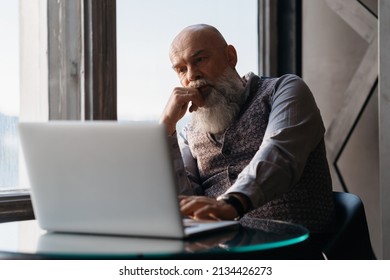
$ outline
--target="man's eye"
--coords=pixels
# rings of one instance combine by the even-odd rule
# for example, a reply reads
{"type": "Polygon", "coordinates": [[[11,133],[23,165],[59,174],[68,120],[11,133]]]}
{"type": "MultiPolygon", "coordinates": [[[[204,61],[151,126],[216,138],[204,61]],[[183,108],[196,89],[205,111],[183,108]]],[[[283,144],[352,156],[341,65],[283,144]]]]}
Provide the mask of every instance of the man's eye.
{"type": "Polygon", "coordinates": [[[181,68],[177,68],[177,72],[180,74],[181,74],[186,72],[186,68],[184,67],[179,67],[181,68]]]}

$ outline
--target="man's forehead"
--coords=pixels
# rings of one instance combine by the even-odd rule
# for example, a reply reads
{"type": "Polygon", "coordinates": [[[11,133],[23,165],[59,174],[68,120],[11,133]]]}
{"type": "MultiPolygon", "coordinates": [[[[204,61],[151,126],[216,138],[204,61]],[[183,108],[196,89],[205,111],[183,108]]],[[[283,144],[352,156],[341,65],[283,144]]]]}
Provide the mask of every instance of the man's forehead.
{"type": "Polygon", "coordinates": [[[211,29],[207,27],[207,28],[195,26],[195,27],[186,28],[180,33],[176,36],[171,45],[170,52],[170,58],[182,56],[194,56],[194,54],[202,52],[206,52],[215,48],[226,45],[226,42],[219,32],[218,33],[211,29]]]}
{"type": "Polygon", "coordinates": [[[172,45],[170,52],[170,57],[172,64],[176,63],[180,60],[185,59],[189,59],[198,56],[198,55],[210,52],[213,46],[210,46],[209,44],[198,41],[194,40],[196,41],[188,42],[184,42],[174,45],[172,45]]]}
{"type": "Polygon", "coordinates": [[[203,48],[204,49],[190,49],[188,48],[182,51],[176,51],[171,53],[170,56],[171,61],[173,68],[184,61],[191,59],[203,54],[207,54],[208,53],[207,49],[203,48]]]}
{"type": "Polygon", "coordinates": [[[207,44],[204,44],[199,42],[195,42],[193,43],[178,45],[177,45],[171,48],[170,55],[173,56],[179,57],[180,56],[192,57],[205,52],[209,51],[214,47],[207,44]]]}
{"type": "Polygon", "coordinates": [[[199,49],[204,49],[208,45],[208,41],[204,35],[200,34],[192,33],[188,33],[190,34],[184,34],[181,36],[179,36],[172,42],[171,46],[171,50],[173,53],[184,52],[194,52],[194,50],[199,49]]]}
{"type": "Polygon", "coordinates": [[[206,43],[202,43],[198,41],[192,44],[175,46],[176,47],[171,48],[170,55],[170,57],[172,64],[176,63],[180,60],[184,59],[185,60],[193,58],[199,55],[211,53],[215,47],[215,46],[206,43]]]}

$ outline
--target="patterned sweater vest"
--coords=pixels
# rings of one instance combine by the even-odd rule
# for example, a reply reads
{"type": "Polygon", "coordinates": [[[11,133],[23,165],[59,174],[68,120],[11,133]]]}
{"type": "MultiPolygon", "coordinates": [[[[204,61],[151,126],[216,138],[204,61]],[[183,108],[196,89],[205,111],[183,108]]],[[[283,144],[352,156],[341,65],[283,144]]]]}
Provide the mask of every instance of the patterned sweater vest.
{"type": "MultiPolygon", "coordinates": [[[[224,193],[235,181],[240,173],[249,163],[261,145],[267,126],[272,104],[272,98],[275,84],[278,79],[262,79],[254,77],[251,83],[250,95],[243,109],[237,118],[224,134],[223,145],[216,142],[209,134],[198,131],[190,124],[187,131],[188,142],[192,153],[197,161],[200,178],[205,195],[214,198],[224,193]]],[[[324,142],[323,139],[310,154],[300,180],[289,192],[249,212],[245,216],[255,218],[272,219],[292,222],[304,225],[313,232],[325,233],[332,231],[333,208],[331,178],[327,162],[324,142]]]]}

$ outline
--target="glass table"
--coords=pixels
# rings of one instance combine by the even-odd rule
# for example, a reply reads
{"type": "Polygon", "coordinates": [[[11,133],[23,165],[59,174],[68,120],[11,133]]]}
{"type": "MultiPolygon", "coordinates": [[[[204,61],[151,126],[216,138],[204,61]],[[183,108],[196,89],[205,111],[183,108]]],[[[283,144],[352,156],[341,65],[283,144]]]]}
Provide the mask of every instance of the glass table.
{"type": "Polygon", "coordinates": [[[36,220],[6,223],[0,224],[0,238],[4,240],[4,235],[8,226],[16,229],[17,238],[12,242],[0,242],[0,259],[14,258],[27,259],[162,259],[208,259],[215,258],[219,259],[274,258],[284,259],[289,258],[301,259],[299,254],[303,252],[302,245],[308,240],[309,234],[308,230],[302,226],[281,221],[254,219],[242,219],[238,228],[230,230],[226,230],[184,240],[134,237],[80,234],[58,233],[48,232],[41,230],[36,220]],[[292,252],[292,248],[298,249],[292,252]]]}

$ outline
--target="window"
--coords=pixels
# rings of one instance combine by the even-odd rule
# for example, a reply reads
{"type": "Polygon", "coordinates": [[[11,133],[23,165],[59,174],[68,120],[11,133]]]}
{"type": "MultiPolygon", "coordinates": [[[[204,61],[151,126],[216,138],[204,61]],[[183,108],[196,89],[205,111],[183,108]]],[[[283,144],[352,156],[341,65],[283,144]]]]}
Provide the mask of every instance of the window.
{"type": "Polygon", "coordinates": [[[254,72],[258,71],[257,0],[238,1],[234,0],[200,0],[193,2],[174,0],[153,0],[139,1],[117,0],[117,54],[118,76],[117,80],[118,86],[118,120],[158,120],[173,88],[179,85],[178,77],[171,69],[168,53],[170,44],[176,34],[183,28],[189,25],[199,23],[206,23],[217,27],[224,36],[228,43],[236,47],[239,59],[237,69],[240,75],[244,75],[250,71],[254,72]]]}
{"type": "MultiPolygon", "coordinates": [[[[4,60],[8,59],[15,49],[15,59],[11,59],[11,63],[17,65],[20,59],[20,70],[13,74],[21,80],[12,83],[21,89],[15,89],[13,93],[5,89],[5,83],[1,80],[3,85],[0,105],[8,111],[13,108],[8,102],[15,97],[21,100],[14,103],[21,104],[18,117],[19,121],[45,121],[55,119],[76,119],[80,120],[111,119],[116,119],[116,79],[115,0],[107,0],[95,1],[90,0],[76,1],[62,1],[44,0],[36,1],[26,0],[12,1],[0,0],[2,8],[0,13],[1,25],[1,35],[7,42],[15,37],[20,39],[20,43],[16,42],[11,51],[3,50],[4,43],[0,47],[5,56],[0,56],[2,68],[4,60]],[[14,13],[13,22],[5,22],[9,18],[3,15],[12,14],[5,4],[14,4],[14,13]]],[[[28,188],[28,182],[23,159],[16,163],[22,156],[18,150],[19,156],[13,156],[17,161],[8,161],[9,166],[16,166],[18,175],[13,172],[12,177],[20,181],[10,188],[8,183],[4,188],[0,184],[0,222],[33,218],[32,206],[28,192],[22,192],[16,187],[28,188]],[[2,189],[13,190],[7,192],[2,189]]],[[[15,147],[18,147],[17,133],[11,137],[7,137],[15,147]]],[[[0,166],[1,170],[7,170],[8,166],[0,166]]],[[[13,131],[17,132],[16,123],[13,131]]],[[[3,144],[3,135],[0,135],[3,144]]],[[[10,67],[5,71],[11,71],[10,67]]]]}
{"type": "Polygon", "coordinates": [[[17,127],[19,112],[19,43],[18,6],[18,1],[14,1],[0,0],[0,35],[3,39],[0,48],[0,83],[1,87],[0,92],[0,193],[6,191],[13,190],[19,187],[19,151],[18,144],[17,127]]]}

